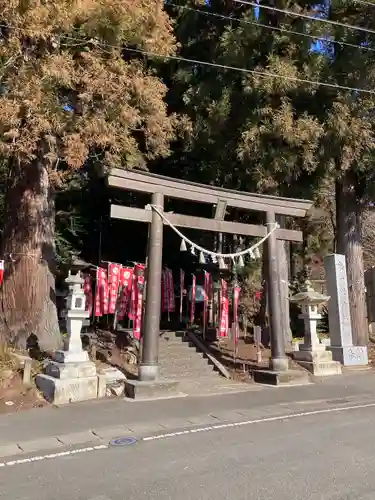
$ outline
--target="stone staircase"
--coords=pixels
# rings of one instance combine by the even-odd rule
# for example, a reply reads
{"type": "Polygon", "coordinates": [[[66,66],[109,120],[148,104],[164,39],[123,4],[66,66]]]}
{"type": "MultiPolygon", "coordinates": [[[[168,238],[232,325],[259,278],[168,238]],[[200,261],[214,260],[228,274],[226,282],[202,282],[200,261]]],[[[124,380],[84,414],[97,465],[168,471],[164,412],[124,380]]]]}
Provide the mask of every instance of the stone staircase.
{"type": "Polygon", "coordinates": [[[160,337],[159,344],[159,351],[160,373],[161,377],[170,379],[193,378],[198,378],[207,377],[217,379],[221,375],[214,370],[214,365],[205,357],[203,353],[199,352],[183,332],[166,332],[160,337]]]}
{"type": "Polygon", "coordinates": [[[204,353],[198,351],[194,344],[191,342],[184,332],[165,332],[160,335],[159,344],[159,352],[160,376],[168,379],[175,379],[179,381],[179,389],[182,393],[190,395],[197,395],[218,394],[232,392],[239,392],[243,390],[249,390],[249,385],[224,378],[216,369],[213,363],[206,357],[204,353]]]}

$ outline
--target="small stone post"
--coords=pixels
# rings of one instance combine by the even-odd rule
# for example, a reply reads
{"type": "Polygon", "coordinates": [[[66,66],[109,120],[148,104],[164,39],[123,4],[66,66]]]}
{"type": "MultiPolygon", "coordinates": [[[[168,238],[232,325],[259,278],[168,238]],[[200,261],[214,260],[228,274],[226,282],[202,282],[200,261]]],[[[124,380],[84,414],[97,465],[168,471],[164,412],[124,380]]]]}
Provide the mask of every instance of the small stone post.
{"type": "Polygon", "coordinates": [[[328,305],[328,312],[329,328],[331,343],[330,349],[333,355],[333,359],[338,361],[345,366],[363,366],[368,365],[368,357],[367,346],[353,346],[352,329],[349,301],[348,285],[346,267],[346,260],[345,255],[337,254],[328,255],[324,260],[326,281],[327,285],[327,290],[331,298],[328,305]]]}

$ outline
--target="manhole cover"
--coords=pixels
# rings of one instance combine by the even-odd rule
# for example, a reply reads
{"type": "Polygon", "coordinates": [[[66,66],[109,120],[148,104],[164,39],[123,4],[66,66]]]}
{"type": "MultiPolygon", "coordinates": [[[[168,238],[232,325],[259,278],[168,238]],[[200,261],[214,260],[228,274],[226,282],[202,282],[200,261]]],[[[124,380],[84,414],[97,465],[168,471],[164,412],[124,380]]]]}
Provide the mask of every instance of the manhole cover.
{"type": "Polygon", "coordinates": [[[118,438],[111,440],[109,444],[112,446],[127,446],[135,444],[137,441],[137,439],[133,437],[122,437],[118,438]]]}

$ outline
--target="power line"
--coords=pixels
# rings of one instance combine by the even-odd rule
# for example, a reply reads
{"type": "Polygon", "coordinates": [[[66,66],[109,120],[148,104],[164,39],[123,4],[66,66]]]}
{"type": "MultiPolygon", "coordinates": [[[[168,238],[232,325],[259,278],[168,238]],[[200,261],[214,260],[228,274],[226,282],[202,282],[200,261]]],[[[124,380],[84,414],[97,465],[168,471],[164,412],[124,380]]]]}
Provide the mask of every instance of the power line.
{"type": "Polygon", "coordinates": [[[167,5],[170,6],[183,9],[188,11],[195,12],[200,14],[217,18],[224,20],[234,21],[245,24],[252,25],[271,30],[300,36],[309,38],[314,40],[318,40],[327,43],[334,43],[360,49],[363,50],[375,52],[375,49],[368,47],[350,43],[342,41],[329,39],[316,36],[287,29],[246,20],[235,17],[222,15],[215,12],[210,12],[185,6],[179,5],[172,3],[168,2],[167,5]]]}
{"type": "MultiPolygon", "coordinates": [[[[116,46],[93,39],[85,40],[77,37],[65,36],[64,39],[82,43],[89,43],[102,50],[109,49],[132,52],[152,58],[166,59],[184,62],[195,65],[198,65],[240,72],[246,74],[250,74],[266,78],[277,78],[285,80],[336,89],[337,90],[345,90],[375,95],[375,90],[371,90],[348,86],[339,85],[331,83],[312,80],[278,74],[271,72],[265,72],[233,66],[187,58],[180,56],[167,55],[144,50],[120,46],[116,46]]],[[[11,28],[20,30],[20,28],[0,24],[0,27],[11,28]]]]}
{"type": "MultiPolygon", "coordinates": [[[[164,55],[152,52],[145,51],[140,49],[136,49],[124,47],[123,50],[140,54],[142,54],[148,57],[154,57],[162,59],[167,59],[185,62],[192,64],[217,68],[225,70],[231,70],[254,75],[256,76],[265,77],[278,78],[299,83],[303,83],[331,88],[365,93],[374,95],[375,91],[354,87],[332,84],[328,82],[324,82],[277,74],[270,72],[263,72],[256,70],[252,70],[244,68],[215,63],[186,58],[180,56],[164,55]]],[[[112,48],[118,48],[117,46],[112,48]]]]}
{"type": "Polygon", "coordinates": [[[255,7],[282,13],[293,16],[311,20],[328,24],[336,26],[345,27],[345,28],[359,31],[372,34],[375,34],[375,30],[364,28],[360,26],[347,24],[332,20],[308,15],[278,8],[262,4],[247,0],[234,0],[234,2],[245,5],[249,5],[255,7]]]}

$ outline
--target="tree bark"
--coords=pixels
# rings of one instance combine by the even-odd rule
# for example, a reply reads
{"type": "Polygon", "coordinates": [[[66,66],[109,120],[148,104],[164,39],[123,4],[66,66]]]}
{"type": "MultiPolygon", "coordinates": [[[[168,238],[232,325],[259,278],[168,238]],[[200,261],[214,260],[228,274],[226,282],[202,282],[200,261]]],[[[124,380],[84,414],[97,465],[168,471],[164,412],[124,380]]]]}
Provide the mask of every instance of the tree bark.
{"type": "Polygon", "coordinates": [[[55,296],[55,247],[54,243],[55,233],[55,222],[54,199],[49,180],[48,170],[41,160],[26,165],[14,160],[10,170],[6,196],[4,238],[2,243],[5,266],[4,282],[0,290],[0,341],[4,341],[19,348],[24,348],[38,340],[39,349],[50,350],[61,346],[61,336],[59,328],[55,296]]]}
{"type": "Polygon", "coordinates": [[[336,182],[336,235],[337,239],[336,243],[337,253],[346,255],[349,294],[350,308],[353,338],[354,345],[367,345],[369,340],[369,334],[367,321],[366,298],[365,293],[364,270],[361,227],[363,210],[362,204],[358,201],[355,190],[355,184],[352,179],[349,171],[344,176],[344,177],[336,182]]]}

